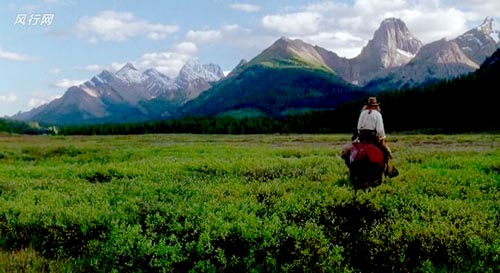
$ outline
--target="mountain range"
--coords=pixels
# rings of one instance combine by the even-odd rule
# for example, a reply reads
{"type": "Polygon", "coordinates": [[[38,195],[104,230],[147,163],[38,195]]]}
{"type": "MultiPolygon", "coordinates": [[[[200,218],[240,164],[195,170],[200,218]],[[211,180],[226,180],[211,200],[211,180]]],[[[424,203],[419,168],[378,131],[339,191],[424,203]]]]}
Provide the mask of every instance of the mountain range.
{"type": "Polygon", "coordinates": [[[202,65],[194,61],[189,61],[182,68],[177,77],[171,78],[152,68],[142,72],[135,68],[133,64],[128,63],[115,73],[105,70],[79,86],[70,87],[61,98],[27,112],[16,114],[13,119],[28,121],[37,121],[52,124],[69,124],[115,122],[124,121],[137,121],[164,118],[169,116],[182,104],[199,96],[201,92],[210,88],[213,83],[225,77],[219,65],[211,64],[202,65]]]}
{"type": "Polygon", "coordinates": [[[276,117],[312,109],[332,109],[343,103],[385,90],[403,89],[431,83],[441,79],[450,79],[477,70],[484,61],[500,47],[500,34],[492,18],[487,17],[481,25],[451,40],[440,40],[425,45],[413,35],[402,20],[395,18],[385,19],[358,56],[350,59],[339,56],[335,53],[318,46],[314,46],[303,41],[282,37],[249,61],[242,60],[225,78],[220,67],[214,64],[203,65],[193,61],[186,63],[176,78],[170,78],[153,68],[141,72],[129,63],[115,73],[104,71],[81,85],[69,88],[61,98],[27,112],[17,114],[11,118],[26,121],[35,121],[52,124],[72,124],[114,122],[128,122],[194,116],[235,115],[263,115],[276,117]]]}

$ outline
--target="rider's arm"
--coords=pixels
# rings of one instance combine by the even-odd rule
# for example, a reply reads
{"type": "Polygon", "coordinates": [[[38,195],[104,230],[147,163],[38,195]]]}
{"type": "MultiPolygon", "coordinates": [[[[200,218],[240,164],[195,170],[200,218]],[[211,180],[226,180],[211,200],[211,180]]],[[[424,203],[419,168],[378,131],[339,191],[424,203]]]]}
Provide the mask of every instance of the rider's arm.
{"type": "Polygon", "coordinates": [[[362,125],[362,121],[364,120],[364,115],[367,113],[364,111],[362,111],[359,116],[358,121],[357,128],[358,132],[360,130],[362,125]]]}
{"type": "Polygon", "coordinates": [[[376,124],[376,128],[377,135],[380,140],[385,139],[386,137],[383,120],[382,116],[380,113],[376,116],[378,116],[376,124]]]}

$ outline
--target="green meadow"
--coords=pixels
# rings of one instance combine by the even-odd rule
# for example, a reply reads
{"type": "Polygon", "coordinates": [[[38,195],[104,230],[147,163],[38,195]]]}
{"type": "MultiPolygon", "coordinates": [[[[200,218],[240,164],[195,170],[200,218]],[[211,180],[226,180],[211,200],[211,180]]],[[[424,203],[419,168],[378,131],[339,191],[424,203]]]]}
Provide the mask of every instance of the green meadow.
{"type": "Polygon", "coordinates": [[[0,272],[500,272],[500,134],[425,135],[390,135],[388,141],[401,175],[395,178],[385,178],[382,185],[367,191],[353,191],[348,178],[348,171],[339,155],[342,146],[350,140],[350,135],[172,135],[106,136],[0,136],[0,272]]]}

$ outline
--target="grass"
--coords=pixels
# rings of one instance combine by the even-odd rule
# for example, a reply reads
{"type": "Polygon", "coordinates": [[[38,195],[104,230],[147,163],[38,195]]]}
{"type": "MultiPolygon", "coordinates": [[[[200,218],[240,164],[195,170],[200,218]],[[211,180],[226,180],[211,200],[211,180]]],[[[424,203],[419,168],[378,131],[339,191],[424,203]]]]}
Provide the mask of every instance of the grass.
{"type": "Polygon", "coordinates": [[[348,180],[347,169],[339,156],[341,147],[351,138],[347,135],[169,135],[66,137],[32,136],[1,136],[0,146],[0,272],[342,272],[500,272],[500,135],[473,134],[468,135],[395,135],[388,138],[401,176],[385,180],[382,185],[369,191],[353,191],[348,180]]]}

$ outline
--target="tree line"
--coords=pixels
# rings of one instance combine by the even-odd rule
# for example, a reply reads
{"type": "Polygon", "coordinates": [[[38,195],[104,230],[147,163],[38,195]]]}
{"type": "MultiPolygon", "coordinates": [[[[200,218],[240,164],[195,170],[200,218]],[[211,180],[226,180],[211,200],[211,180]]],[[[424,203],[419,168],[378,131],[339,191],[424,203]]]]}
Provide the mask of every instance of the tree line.
{"type": "MultiPolygon", "coordinates": [[[[451,80],[446,80],[410,89],[388,91],[375,94],[381,105],[386,131],[391,132],[413,131],[427,133],[500,132],[500,125],[497,107],[500,102],[500,97],[496,87],[498,83],[496,78],[500,73],[498,65],[490,68],[483,68],[473,73],[451,80]]],[[[217,117],[187,117],[181,119],[119,124],[108,124],[77,126],[68,126],[60,128],[60,134],[81,134],[85,135],[102,134],[128,134],[173,133],[219,134],[249,134],[290,133],[351,133],[355,128],[359,113],[367,98],[363,98],[346,103],[332,110],[322,111],[313,111],[302,114],[290,115],[277,118],[263,116],[238,118],[229,116],[217,117]]]]}

